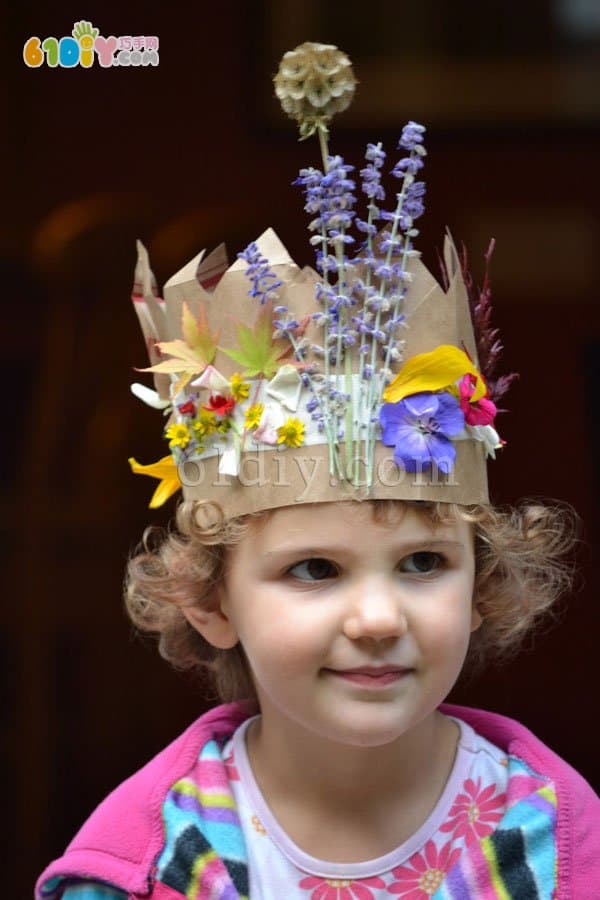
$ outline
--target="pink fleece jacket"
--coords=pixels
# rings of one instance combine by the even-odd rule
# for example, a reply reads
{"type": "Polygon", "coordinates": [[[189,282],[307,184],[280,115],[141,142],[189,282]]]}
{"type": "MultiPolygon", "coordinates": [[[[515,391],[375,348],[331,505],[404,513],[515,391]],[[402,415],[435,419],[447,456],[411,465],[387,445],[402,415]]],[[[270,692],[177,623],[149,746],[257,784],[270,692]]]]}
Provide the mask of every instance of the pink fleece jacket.
{"type": "MultiPolygon", "coordinates": [[[[231,735],[247,714],[240,704],[230,704],[213,709],[195,722],[179,737],[138,772],[109,795],[87,821],[61,857],[50,864],[39,879],[35,895],[38,900],[54,896],[55,878],[78,878],[104,881],[119,887],[133,897],[151,897],[157,900],[180,897],[180,893],[154,881],[155,863],[164,845],[164,829],[161,813],[164,800],[172,785],[186,776],[194,766],[203,747],[212,739],[221,740],[231,735]]],[[[558,900],[591,900],[600,896],[600,799],[582,777],[523,726],[509,718],[480,710],[444,705],[441,711],[466,721],[481,735],[538,773],[548,777],[555,785],[557,800],[558,900]]],[[[213,896],[241,896],[229,892],[213,896]]]]}

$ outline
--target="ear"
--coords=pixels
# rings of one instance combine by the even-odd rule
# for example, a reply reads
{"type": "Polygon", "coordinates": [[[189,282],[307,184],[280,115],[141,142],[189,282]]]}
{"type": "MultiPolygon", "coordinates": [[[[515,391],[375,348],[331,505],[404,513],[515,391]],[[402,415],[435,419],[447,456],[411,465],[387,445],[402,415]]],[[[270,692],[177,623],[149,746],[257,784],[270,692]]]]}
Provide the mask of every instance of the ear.
{"type": "Polygon", "coordinates": [[[471,618],[471,623],[470,627],[471,633],[477,630],[482,624],[483,618],[479,611],[475,602],[474,601],[472,605],[471,618]]]}
{"type": "Polygon", "coordinates": [[[221,597],[218,595],[216,608],[207,609],[200,606],[188,607],[182,607],[181,610],[191,626],[204,637],[207,642],[217,649],[232,649],[240,640],[233,624],[222,610],[221,597]]]}

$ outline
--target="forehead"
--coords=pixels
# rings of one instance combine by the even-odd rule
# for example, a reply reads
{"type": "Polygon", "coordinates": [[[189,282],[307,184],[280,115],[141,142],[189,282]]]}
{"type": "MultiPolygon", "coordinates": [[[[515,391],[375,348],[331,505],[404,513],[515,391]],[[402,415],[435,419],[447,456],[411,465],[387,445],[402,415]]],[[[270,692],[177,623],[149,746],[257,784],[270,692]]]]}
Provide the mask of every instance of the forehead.
{"type": "Polygon", "coordinates": [[[469,541],[472,529],[450,505],[441,517],[430,504],[421,506],[400,501],[348,501],[302,505],[276,509],[254,522],[249,534],[263,546],[285,537],[288,542],[296,537],[305,544],[307,537],[320,539],[347,534],[349,539],[369,541],[385,539],[413,540],[435,538],[440,540],[469,541]]]}

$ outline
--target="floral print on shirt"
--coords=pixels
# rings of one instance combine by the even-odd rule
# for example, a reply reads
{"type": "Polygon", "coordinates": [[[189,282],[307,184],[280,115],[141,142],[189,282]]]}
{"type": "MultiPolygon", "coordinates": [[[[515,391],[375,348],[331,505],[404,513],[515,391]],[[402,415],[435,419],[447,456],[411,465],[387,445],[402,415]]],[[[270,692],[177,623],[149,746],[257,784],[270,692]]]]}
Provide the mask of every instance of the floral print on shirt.
{"type": "Polygon", "coordinates": [[[314,876],[303,878],[299,883],[299,887],[308,890],[314,888],[310,896],[310,900],[375,900],[375,896],[369,888],[385,888],[385,882],[380,877],[375,877],[352,880],[346,879],[325,879],[314,876]]]}
{"type": "Polygon", "coordinates": [[[397,894],[405,900],[427,900],[434,895],[441,885],[447,873],[461,855],[461,851],[459,847],[452,848],[452,840],[448,842],[438,849],[433,840],[429,840],[422,851],[413,855],[406,865],[398,866],[392,870],[392,874],[396,880],[387,887],[388,893],[397,894]]]}
{"type": "Polygon", "coordinates": [[[492,833],[502,816],[507,796],[503,793],[496,794],[494,783],[481,789],[481,777],[476,782],[469,778],[463,784],[463,792],[457,795],[450,811],[448,820],[442,825],[440,830],[445,833],[452,832],[454,840],[464,838],[466,847],[470,847],[492,833]]]}

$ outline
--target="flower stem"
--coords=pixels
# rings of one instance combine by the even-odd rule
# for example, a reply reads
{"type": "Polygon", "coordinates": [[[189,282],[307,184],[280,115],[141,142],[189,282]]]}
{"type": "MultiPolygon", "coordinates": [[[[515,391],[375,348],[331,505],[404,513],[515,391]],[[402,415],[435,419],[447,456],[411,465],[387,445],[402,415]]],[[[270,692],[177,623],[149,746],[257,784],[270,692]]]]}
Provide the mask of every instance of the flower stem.
{"type": "MultiPolygon", "coordinates": [[[[326,295],[325,309],[326,319],[324,333],[324,366],[325,388],[325,416],[328,426],[329,465],[330,475],[334,475],[337,468],[340,475],[339,463],[336,453],[336,446],[338,425],[336,413],[333,424],[331,420],[331,406],[329,393],[331,377],[329,352],[329,300],[326,295]]],[[[317,129],[319,144],[323,165],[324,176],[329,172],[328,128],[324,123],[319,123],[317,129]]],[[[326,228],[322,225],[322,251],[325,259],[328,255],[328,246],[326,228]]],[[[323,277],[325,284],[329,285],[328,269],[326,265],[323,272],[323,277]]],[[[336,357],[336,390],[337,388],[337,355],[336,357]]]]}
{"type": "Polygon", "coordinates": [[[327,135],[328,137],[328,128],[323,124],[319,124],[317,128],[320,149],[322,158],[324,174],[327,174],[328,168],[328,162],[329,152],[327,135]]]}

